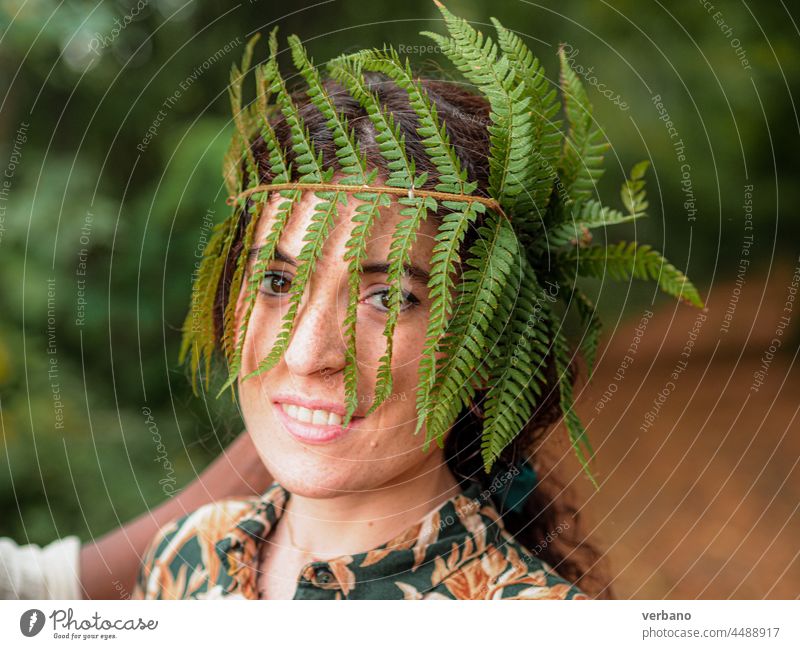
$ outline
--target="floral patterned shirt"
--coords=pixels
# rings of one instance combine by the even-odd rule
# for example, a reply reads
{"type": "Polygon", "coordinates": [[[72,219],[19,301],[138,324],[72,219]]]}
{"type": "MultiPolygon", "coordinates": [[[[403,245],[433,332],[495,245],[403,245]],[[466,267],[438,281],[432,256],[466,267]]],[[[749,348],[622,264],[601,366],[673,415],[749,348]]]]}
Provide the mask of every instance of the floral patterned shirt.
{"type": "MultiPolygon", "coordinates": [[[[432,511],[394,539],[368,552],[308,563],[301,569],[293,599],[587,599],[586,595],[555,573],[551,567],[531,554],[505,530],[500,515],[481,495],[477,482],[432,511]]],[[[259,498],[230,500],[209,504],[163,527],[152,542],[144,558],[133,595],[134,599],[192,599],[229,598],[257,599],[257,560],[260,544],[264,543],[281,515],[290,494],[276,482],[259,498]]]]}

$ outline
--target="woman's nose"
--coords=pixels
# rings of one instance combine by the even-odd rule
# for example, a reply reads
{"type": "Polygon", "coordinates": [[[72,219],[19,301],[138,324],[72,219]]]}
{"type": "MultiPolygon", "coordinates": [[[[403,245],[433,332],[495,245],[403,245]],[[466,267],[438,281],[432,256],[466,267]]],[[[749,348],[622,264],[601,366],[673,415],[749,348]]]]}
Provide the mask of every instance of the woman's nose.
{"type": "Polygon", "coordinates": [[[284,358],[288,368],[292,374],[306,376],[321,372],[333,374],[344,368],[346,357],[346,344],[343,333],[342,324],[346,309],[340,306],[336,297],[332,295],[319,294],[301,302],[295,321],[291,337],[284,353],[284,358]]]}

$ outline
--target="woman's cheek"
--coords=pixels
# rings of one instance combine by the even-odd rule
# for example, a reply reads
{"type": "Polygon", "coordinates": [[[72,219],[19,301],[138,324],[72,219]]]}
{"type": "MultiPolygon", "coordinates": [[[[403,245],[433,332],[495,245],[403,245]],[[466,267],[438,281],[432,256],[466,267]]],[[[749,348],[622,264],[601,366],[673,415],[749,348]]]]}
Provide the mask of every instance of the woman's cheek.
{"type": "Polygon", "coordinates": [[[395,381],[394,398],[404,402],[414,403],[416,391],[418,384],[418,375],[426,330],[426,323],[416,321],[396,330],[393,348],[393,373],[396,378],[395,381]]]}
{"type": "MultiPolygon", "coordinates": [[[[258,323],[259,302],[257,297],[249,319],[244,341],[241,374],[242,376],[250,372],[255,367],[252,363],[254,340],[254,331],[258,328],[254,325],[258,323]]],[[[246,290],[243,288],[240,292],[238,297],[236,309],[234,315],[234,343],[237,347],[240,343],[241,332],[247,309],[246,290]]],[[[245,286],[248,278],[246,277],[243,286],[245,286]]]]}
{"type": "MultiPolygon", "coordinates": [[[[256,369],[260,361],[268,355],[276,340],[280,327],[280,309],[264,305],[264,299],[257,297],[255,304],[248,323],[243,351],[242,364],[240,375],[244,376],[256,369]]],[[[241,320],[237,324],[237,340],[241,327],[241,320]]]]}

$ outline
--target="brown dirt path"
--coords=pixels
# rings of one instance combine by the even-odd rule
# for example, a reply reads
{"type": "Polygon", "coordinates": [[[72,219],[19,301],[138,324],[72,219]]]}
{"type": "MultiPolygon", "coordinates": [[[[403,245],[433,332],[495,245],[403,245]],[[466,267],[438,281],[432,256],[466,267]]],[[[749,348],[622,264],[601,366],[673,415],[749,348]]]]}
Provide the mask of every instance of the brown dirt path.
{"type": "Polygon", "coordinates": [[[800,594],[800,380],[796,355],[800,294],[788,312],[783,312],[795,268],[774,269],[771,278],[747,276],[737,304],[731,305],[735,284],[718,285],[708,297],[706,320],[698,322],[698,310],[666,304],[646,322],[637,351],[629,353],[641,321],[641,312],[613,333],[591,383],[582,386],[579,408],[597,453],[596,474],[603,487],[596,494],[584,478],[577,479],[599,542],[608,550],[619,598],[797,598],[800,594]],[[759,386],[753,377],[776,336],[781,346],[759,386]],[[788,326],[779,333],[781,314],[788,316],[788,326]],[[619,374],[626,353],[633,361],[619,374]],[[724,314],[732,308],[732,319],[727,327],[724,314]]]}

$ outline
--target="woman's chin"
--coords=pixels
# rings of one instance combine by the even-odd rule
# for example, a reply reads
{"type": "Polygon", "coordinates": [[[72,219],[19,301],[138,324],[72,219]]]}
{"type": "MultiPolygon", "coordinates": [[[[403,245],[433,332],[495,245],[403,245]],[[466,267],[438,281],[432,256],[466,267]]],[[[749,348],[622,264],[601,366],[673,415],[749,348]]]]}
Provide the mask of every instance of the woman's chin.
{"type": "Polygon", "coordinates": [[[338,496],[347,495],[369,489],[369,486],[364,484],[364,478],[348,473],[338,473],[331,471],[329,466],[327,471],[321,469],[317,471],[301,470],[289,470],[285,466],[276,468],[271,472],[275,479],[283,487],[292,494],[308,498],[320,499],[333,498],[338,496]]]}
{"type": "Polygon", "coordinates": [[[261,427],[250,421],[249,430],[262,461],[273,479],[291,493],[308,498],[325,499],[361,493],[368,493],[415,473],[419,465],[429,462],[431,458],[415,448],[395,448],[389,440],[377,440],[374,447],[358,437],[358,430],[330,444],[305,444],[278,428],[281,422],[268,422],[261,427]]]}

